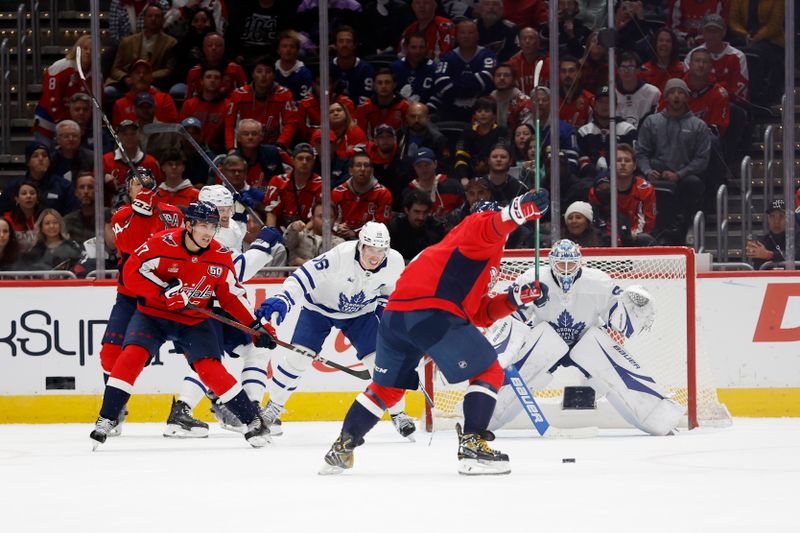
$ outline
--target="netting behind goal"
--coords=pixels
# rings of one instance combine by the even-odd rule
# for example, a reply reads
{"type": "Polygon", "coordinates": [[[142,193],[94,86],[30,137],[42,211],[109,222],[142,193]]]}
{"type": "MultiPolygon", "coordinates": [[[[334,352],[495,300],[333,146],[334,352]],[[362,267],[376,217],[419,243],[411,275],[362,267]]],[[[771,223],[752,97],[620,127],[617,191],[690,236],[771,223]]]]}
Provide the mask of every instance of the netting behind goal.
{"type": "MultiPolygon", "coordinates": [[[[687,409],[687,426],[710,425],[728,425],[731,417],[718,400],[709,362],[703,351],[697,349],[696,334],[694,252],[689,248],[654,247],[650,248],[583,249],[584,265],[605,271],[622,289],[633,284],[644,286],[653,296],[656,312],[652,329],[625,341],[625,346],[643,367],[644,372],[654,378],[660,391],[687,409]]],[[[580,411],[562,410],[563,386],[586,384],[583,375],[573,368],[559,368],[545,390],[533,391],[544,413],[552,425],[565,428],[586,426],[607,427],[629,427],[604,400],[598,399],[596,409],[580,411]]],[[[424,367],[424,382],[434,401],[435,408],[425,410],[425,425],[428,430],[452,428],[456,421],[463,419],[462,404],[466,382],[449,384],[429,360],[424,367]]],[[[506,251],[493,293],[503,292],[517,276],[534,265],[533,250],[506,251]]],[[[518,423],[530,428],[528,419],[518,418],[518,423]]],[[[545,266],[547,250],[543,250],[540,265],[545,266]]]]}

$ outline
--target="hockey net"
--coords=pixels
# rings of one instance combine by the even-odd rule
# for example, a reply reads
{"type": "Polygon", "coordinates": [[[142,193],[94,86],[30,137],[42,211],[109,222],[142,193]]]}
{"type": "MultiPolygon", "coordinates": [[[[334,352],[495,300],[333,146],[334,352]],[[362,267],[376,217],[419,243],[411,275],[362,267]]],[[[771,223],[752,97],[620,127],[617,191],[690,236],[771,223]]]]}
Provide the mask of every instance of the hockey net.
{"type": "MultiPolygon", "coordinates": [[[[648,375],[653,376],[661,391],[687,409],[686,426],[693,428],[700,425],[723,426],[730,424],[730,416],[725,406],[719,402],[713,381],[710,362],[703,349],[699,349],[696,337],[697,319],[695,312],[695,267],[693,249],[673,247],[582,249],[584,265],[605,271],[622,289],[634,284],[644,286],[653,296],[656,311],[654,324],[650,330],[625,340],[625,348],[632,353],[648,375]]],[[[544,390],[532,391],[551,426],[565,428],[592,427],[629,427],[604,399],[598,398],[595,409],[581,410],[566,410],[562,408],[564,387],[585,385],[584,376],[575,369],[562,367],[555,371],[553,379],[544,390]]],[[[450,384],[427,357],[423,367],[423,382],[436,408],[427,407],[422,420],[427,430],[450,429],[463,417],[462,404],[467,382],[450,384]]],[[[513,250],[505,253],[493,294],[504,291],[516,277],[534,265],[533,250],[513,250]]],[[[508,427],[530,428],[530,421],[522,413],[508,427]]],[[[540,266],[547,265],[547,250],[542,250],[540,266]]]]}

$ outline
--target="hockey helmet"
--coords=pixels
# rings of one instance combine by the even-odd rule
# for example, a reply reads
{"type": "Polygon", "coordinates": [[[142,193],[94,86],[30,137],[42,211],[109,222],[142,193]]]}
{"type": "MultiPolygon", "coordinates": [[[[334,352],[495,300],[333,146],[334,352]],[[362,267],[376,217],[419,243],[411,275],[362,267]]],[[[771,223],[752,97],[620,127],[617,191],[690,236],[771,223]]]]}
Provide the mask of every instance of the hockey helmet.
{"type": "Polygon", "coordinates": [[[578,276],[580,271],[582,259],[582,255],[578,245],[568,239],[562,239],[554,243],[551,248],[548,258],[550,267],[553,277],[558,283],[564,293],[568,293],[578,276]]]}
{"type": "Polygon", "coordinates": [[[200,190],[198,198],[199,201],[208,202],[218,207],[229,207],[233,206],[234,202],[232,193],[223,185],[208,185],[210,186],[205,186],[200,190]]]}
{"type": "Polygon", "coordinates": [[[361,229],[359,233],[359,250],[364,246],[369,246],[386,250],[390,247],[390,235],[387,227],[382,223],[370,221],[365,224],[361,229]]]}
{"type": "Polygon", "coordinates": [[[155,176],[151,170],[145,167],[140,166],[134,171],[133,169],[129,169],[126,176],[126,184],[129,184],[133,180],[137,180],[136,176],[138,175],[142,185],[145,189],[154,190],[157,186],[157,184],[155,176]]]}
{"type": "Polygon", "coordinates": [[[194,201],[186,209],[184,216],[186,221],[193,225],[200,222],[213,224],[218,227],[220,224],[220,216],[217,207],[212,203],[205,201],[194,201]]]}
{"type": "Polygon", "coordinates": [[[471,209],[471,213],[477,213],[487,211],[492,211],[496,212],[500,211],[500,205],[495,201],[491,201],[485,200],[483,201],[479,201],[474,204],[471,209]]]}

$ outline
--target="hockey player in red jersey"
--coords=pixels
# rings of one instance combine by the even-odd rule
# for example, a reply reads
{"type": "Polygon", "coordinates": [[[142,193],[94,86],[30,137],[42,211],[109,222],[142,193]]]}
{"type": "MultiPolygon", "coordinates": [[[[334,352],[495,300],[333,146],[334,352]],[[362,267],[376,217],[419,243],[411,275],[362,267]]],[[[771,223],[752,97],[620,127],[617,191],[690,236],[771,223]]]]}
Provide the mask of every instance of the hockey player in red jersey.
{"type": "Polygon", "coordinates": [[[112,370],[105,391],[99,418],[90,436],[95,449],[104,442],[117,423],[118,417],[131,394],[136,378],[164,342],[170,340],[182,351],[205,385],[217,395],[222,403],[249,428],[244,437],[254,447],[262,447],[270,442],[269,431],[239,383],[222,365],[219,344],[214,329],[206,315],[188,308],[190,304],[203,308],[210,307],[212,298],[216,298],[227,312],[241,323],[249,324],[260,333],[254,339],[255,346],[272,349],[276,346],[272,326],[255,319],[244,289],[237,280],[230,252],[213,239],[221,220],[216,206],[207,202],[194,202],[187,208],[185,226],[165,231],[151,237],[130,256],[123,270],[126,286],[136,294],[137,306],[125,333],[123,349],[112,370]]]}
{"type": "Polygon", "coordinates": [[[546,296],[540,292],[535,280],[522,276],[505,292],[489,298],[488,291],[497,277],[507,236],[527,221],[540,218],[549,206],[549,195],[544,190],[522,194],[499,212],[494,202],[479,203],[475,213],[467,217],[439,243],[426,249],[406,267],[391,295],[379,327],[373,382],[358,396],[345,417],[341,433],[326,455],[320,474],[337,474],[353,466],[353,450],[364,442],[364,436],[377,424],[386,409],[394,405],[404,394],[404,389],[417,389],[419,382],[417,366],[424,353],[432,358],[450,383],[470,380],[464,400],[464,429],[458,426],[459,446],[459,473],[470,475],[510,473],[508,456],[489,447],[487,442],[495,438],[487,429],[495,406],[497,391],[503,384],[504,372],[497,361],[497,354],[478,330],[526,305],[546,296]]]}

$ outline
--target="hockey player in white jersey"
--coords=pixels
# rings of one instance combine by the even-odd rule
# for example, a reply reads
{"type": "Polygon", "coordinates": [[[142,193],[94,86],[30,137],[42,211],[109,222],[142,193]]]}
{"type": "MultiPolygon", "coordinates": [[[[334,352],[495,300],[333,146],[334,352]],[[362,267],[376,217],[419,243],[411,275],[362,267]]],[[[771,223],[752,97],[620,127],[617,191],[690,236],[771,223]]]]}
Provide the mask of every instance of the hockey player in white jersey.
{"type": "MultiPolygon", "coordinates": [[[[505,368],[514,363],[531,390],[544,389],[558,366],[575,366],[585,375],[598,397],[604,396],[628,423],[652,435],[668,435],[675,429],[684,415],[684,409],[658,392],[656,382],[628,351],[608,333],[628,339],[651,328],[655,316],[654,303],[650,294],[640,286],[630,286],[623,290],[605,273],[597,269],[582,266],[580,248],[571,241],[564,239],[554,243],[549,256],[549,267],[541,270],[542,296],[531,305],[494,324],[485,333],[496,349],[501,365],[505,368]]],[[[494,430],[509,422],[522,411],[513,389],[506,385],[499,391],[496,407],[488,429],[494,430]]],[[[532,276],[532,269],[519,277],[532,276]]]]}
{"type": "MultiPolygon", "coordinates": [[[[315,354],[319,352],[332,327],[339,328],[356,350],[358,359],[372,372],[374,365],[377,328],[385,305],[404,267],[404,260],[398,252],[390,248],[389,231],[383,223],[367,222],[360,231],[358,240],[345,242],[304,264],[285,281],[279,294],[264,301],[255,314],[279,325],[295,306],[300,308],[291,343],[315,354]]],[[[287,401],[311,363],[309,357],[289,351],[283,358],[273,357],[273,374],[270,386],[270,399],[262,414],[267,423],[276,424],[287,401]]],[[[404,401],[389,412],[397,431],[406,438],[415,431],[413,420],[404,413],[404,401]]],[[[280,434],[280,426],[272,425],[273,434],[280,434]]]]}
{"type": "MultiPolygon", "coordinates": [[[[246,232],[246,218],[243,222],[234,214],[235,202],[232,193],[222,185],[210,185],[202,188],[199,194],[199,201],[207,201],[217,206],[220,213],[220,226],[214,238],[229,249],[233,255],[233,262],[239,282],[251,279],[265,266],[285,264],[286,252],[280,232],[273,228],[265,227],[247,251],[242,252],[242,242],[246,232]]],[[[255,347],[250,336],[234,328],[214,322],[223,351],[232,357],[241,357],[243,364],[241,379],[245,392],[253,403],[257,403],[260,410],[267,383],[267,350],[255,347]]],[[[208,425],[192,416],[192,411],[204,396],[209,393],[195,372],[190,367],[182,383],[179,399],[173,402],[164,436],[180,438],[199,438],[208,436],[208,425]]],[[[225,429],[242,432],[246,429],[237,418],[215,403],[212,397],[212,411],[225,429]]],[[[217,308],[216,313],[224,312],[217,308]]]]}

